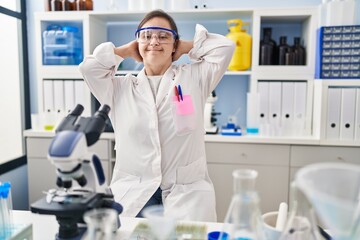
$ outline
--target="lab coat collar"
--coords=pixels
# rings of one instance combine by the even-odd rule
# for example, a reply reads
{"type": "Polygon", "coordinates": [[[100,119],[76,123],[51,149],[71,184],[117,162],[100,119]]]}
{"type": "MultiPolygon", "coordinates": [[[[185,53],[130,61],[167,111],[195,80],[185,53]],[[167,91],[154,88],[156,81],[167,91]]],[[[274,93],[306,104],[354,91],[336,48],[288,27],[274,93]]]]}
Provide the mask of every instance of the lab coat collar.
{"type": "MultiPolygon", "coordinates": [[[[166,71],[163,76],[161,80],[156,98],[156,107],[158,108],[166,96],[170,93],[171,93],[171,89],[173,89],[172,85],[176,85],[174,80],[176,73],[176,69],[177,69],[175,65],[171,65],[166,71]]],[[[151,105],[155,104],[149,81],[145,73],[145,68],[143,68],[139,73],[137,76],[138,80],[138,82],[137,91],[145,98],[146,98],[148,103],[151,103],[151,105]]]]}

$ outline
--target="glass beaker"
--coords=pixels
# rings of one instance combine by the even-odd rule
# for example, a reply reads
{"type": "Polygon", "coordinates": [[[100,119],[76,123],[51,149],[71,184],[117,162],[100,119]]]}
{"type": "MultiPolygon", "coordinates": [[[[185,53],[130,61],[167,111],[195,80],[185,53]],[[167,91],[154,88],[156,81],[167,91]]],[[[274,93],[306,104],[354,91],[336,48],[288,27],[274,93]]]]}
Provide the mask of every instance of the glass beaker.
{"type": "Polygon", "coordinates": [[[116,210],[108,208],[102,208],[98,209],[94,209],[87,211],[84,215],[84,220],[87,225],[87,230],[85,234],[84,239],[89,240],[108,240],[115,239],[118,221],[118,214],[116,210]]]}
{"type": "Polygon", "coordinates": [[[318,240],[322,239],[319,232],[314,209],[302,191],[296,186],[295,182],[292,182],[291,187],[291,199],[290,201],[292,205],[289,217],[284,230],[279,240],[318,240]]]}
{"type": "Polygon", "coordinates": [[[156,239],[161,240],[175,239],[176,218],[167,214],[163,206],[164,205],[154,205],[148,207],[144,209],[143,213],[144,217],[148,218],[150,228],[152,233],[156,239]]]}
{"type": "MultiPolygon", "coordinates": [[[[263,240],[264,238],[262,227],[261,213],[259,205],[260,200],[256,191],[255,190],[255,185],[258,174],[257,171],[249,169],[239,169],[233,171],[234,189],[234,194],[224,221],[224,232],[229,234],[228,240],[263,240]]],[[[223,239],[221,235],[219,239],[223,239]]]]}

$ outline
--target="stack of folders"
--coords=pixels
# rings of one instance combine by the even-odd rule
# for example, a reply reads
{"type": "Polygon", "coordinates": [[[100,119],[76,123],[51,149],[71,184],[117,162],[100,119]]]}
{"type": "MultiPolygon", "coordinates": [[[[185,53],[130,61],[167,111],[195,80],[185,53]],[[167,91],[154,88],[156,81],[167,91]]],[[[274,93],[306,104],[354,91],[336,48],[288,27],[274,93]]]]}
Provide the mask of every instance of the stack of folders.
{"type": "Polygon", "coordinates": [[[321,27],[319,30],[318,39],[316,73],[316,78],[321,79],[349,79],[360,78],[360,25],[350,25],[348,26],[337,26],[321,27]]]}
{"type": "Polygon", "coordinates": [[[326,138],[335,140],[360,141],[360,87],[352,87],[330,86],[327,91],[327,108],[326,131],[326,138]]]}
{"type": "Polygon", "coordinates": [[[64,113],[66,114],[72,111],[77,104],[86,105],[85,102],[86,97],[85,94],[85,87],[84,81],[80,79],[78,80],[73,80],[65,79],[67,80],[51,79],[43,80],[43,104],[44,108],[43,111],[46,112],[64,113]]]}
{"type": "Polygon", "coordinates": [[[306,123],[307,117],[306,113],[307,109],[306,105],[307,101],[307,81],[272,81],[260,80],[258,83],[258,92],[260,96],[259,111],[259,135],[266,136],[305,136],[310,134],[310,130],[306,123]]]}

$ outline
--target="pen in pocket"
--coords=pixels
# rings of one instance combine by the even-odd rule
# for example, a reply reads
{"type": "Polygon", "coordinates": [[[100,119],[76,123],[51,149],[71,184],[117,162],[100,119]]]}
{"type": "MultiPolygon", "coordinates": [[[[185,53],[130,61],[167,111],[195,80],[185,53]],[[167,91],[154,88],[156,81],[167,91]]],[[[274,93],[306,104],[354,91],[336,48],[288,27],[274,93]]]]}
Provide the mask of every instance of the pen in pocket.
{"type": "Polygon", "coordinates": [[[178,102],[180,102],[180,99],[178,90],[176,86],[175,87],[175,95],[177,98],[178,102]]]}
{"type": "Polygon", "coordinates": [[[178,90],[181,100],[182,102],[183,100],[183,96],[182,92],[181,87],[182,86],[178,85],[178,90]]]}

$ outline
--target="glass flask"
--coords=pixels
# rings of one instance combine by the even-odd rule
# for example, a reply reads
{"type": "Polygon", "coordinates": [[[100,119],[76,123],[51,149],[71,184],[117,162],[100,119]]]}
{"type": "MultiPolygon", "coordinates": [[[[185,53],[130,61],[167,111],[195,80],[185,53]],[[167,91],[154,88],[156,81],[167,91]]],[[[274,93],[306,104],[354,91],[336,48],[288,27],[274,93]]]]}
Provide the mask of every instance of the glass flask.
{"type": "Polygon", "coordinates": [[[87,230],[85,234],[83,239],[90,240],[111,240],[116,238],[116,232],[118,224],[118,214],[115,209],[105,208],[101,208],[99,209],[94,209],[87,211],[84,215],[84,220],[87,226],[87,230]]]}
{"type": "MultiPolygon", "coordinates": [[[[227,240],[263,240],[264,236],[262,228],[261,215],[259,204],[259,198],[257,193],[255,190],[255,183],[258,175],[257,171],[249,169],[239,169],[233,171],[234,189],[234,194],[224,221],[224,225],[223,232],[229,234],[227,240]]],[[[225,239],[221,235],[219,239],[225,239]]]]}
{"type": "Polygon", "coordinates": [[[295,181],[291,185],[291,209],[288,220],[286,224],[285,228],[279,240],[318,240],[322,239],[319,232],[314,209],[302,191],[296,186],[295,181]]]}

